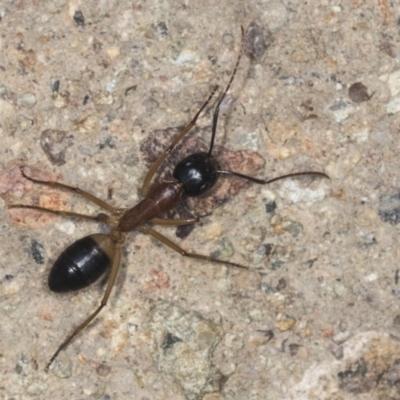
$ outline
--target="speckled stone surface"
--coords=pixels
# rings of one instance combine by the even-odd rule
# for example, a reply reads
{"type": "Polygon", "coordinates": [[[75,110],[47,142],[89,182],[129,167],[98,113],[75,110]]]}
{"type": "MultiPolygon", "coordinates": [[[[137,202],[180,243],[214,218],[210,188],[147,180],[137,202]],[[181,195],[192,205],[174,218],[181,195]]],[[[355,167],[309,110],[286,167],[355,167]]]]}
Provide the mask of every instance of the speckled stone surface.
{"type": "MultiPolygon", "coordinates": [[[[307,1],[102,1],[57,0],[52,2],[0,1],[0,334],[0,399],[125,399],[400,400],[400,177],[399,136],[400,128],[400,5],[387,0],[307,1]],[[67,334],[97,307],[104,292],[104,281],[78,293],[57,295],[48,290],[47,277],[52,264],[67,245],[88,234],[107,231],[98,224],[27,210],[6,208],[11,204],[19,203],[94,215],[97,209],[72,193],[34,184],[21,176],[20,165],[39,180],[58,180],[92,192],[116,207],[132,207],[140,198],[139,190],[153,153],[161,151],[173,129],[186,125],[216,85],[226,86],[240,48],[240,24],[246,29],[246,49],[219,124],[217,142],[220,160],[239,171],[267,179],[293,172],[315,170],[327,173],[331,180],[302,178],[279,181],[268,186],[239,185],[222,178],[218,190],[202,203],[185,202],[178,215],[199,211],[203,218],[192,231],[157,228],[185,249],[249,265],[249,271],[184,258],[146,236],[133,231],[123,249],[121,270],[106,309],[57,359],[47,374],[43,368],[67,334]]],[[[213,107],[209,106],[165,172],[183,153],[208,144],[213,107]]]]}

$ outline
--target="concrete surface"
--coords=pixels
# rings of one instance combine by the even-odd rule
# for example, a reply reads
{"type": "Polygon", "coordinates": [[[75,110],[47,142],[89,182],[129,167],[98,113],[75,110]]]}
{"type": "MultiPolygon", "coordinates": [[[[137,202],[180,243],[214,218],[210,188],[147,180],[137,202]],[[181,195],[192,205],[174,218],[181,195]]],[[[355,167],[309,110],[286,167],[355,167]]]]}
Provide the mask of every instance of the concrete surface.
{"type": "MultiPolygon", "coordinates": [[[[0,230],[2,244],[0,248],[0,398],[5,399],[303,399],[400,400],[400,329],[399,234],[400,212],[399,146],[400,118],[400,5],[386,0],[360,0],[305,2],[285,1],[100,1],[59,0],[50,2],[3,0],[0,4],[0,230]],[[168,142],[170,129],[186,125],[216,85],[225,86],[239,52],[241,23],[246,31],[246,50],[228,99],[231,106],[221,118],[216,142],[232,152],[218,148],[223,164],[234,158],[236,170],[266,179],[296,171],[316,170],[329,174],[330,180],[307,177],[276,182],[268,186],[243,185],[235,191],[223,178],[217,203],[185,202],[186,208],[196,207],[205,216],[191,233],[168,228],[158,228],[184,248],[251,266],[249,271],[184,258],[146,236],[133,232],[124,247],[121,270],[107,308],[57,359],[47,374],[43,367],[68,333],[98,305],[105,287],[100,283],[79,293],[56,295],[47,288],[47,277],[53,262],[65,246],[88,234],[105,230],[93,223],[28,210],[6,209],[9,204],[21,203],[91,214],[97,209],[73,194],[34,184],[21,177],[19,166],[38,179],[57,180],[86,189],[117,207],[133,206],[140,198],[138,190],[149,167],[151,137],[157,154],[168,142]]],[[[208,144],[213,107],[209,106],[189,138],[195,147],[208,144]]]]}

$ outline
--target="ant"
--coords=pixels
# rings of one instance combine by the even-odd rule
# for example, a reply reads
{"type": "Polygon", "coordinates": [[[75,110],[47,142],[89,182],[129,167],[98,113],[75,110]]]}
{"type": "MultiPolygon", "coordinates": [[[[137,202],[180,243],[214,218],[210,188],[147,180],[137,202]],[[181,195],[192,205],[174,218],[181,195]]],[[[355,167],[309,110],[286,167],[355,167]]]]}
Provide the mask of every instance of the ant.
{"type": "Polygon", "coordinates": [[[68,217],[74,217],[103,223],[111,227],[108,234],[92,234],[76,241],[63,251],[53,265],[48,278],[48,284],[51,291],[58,292],[66,292],[83,289],[99,279],[105,272],[109,271],[105,292],[99,306],[64,340],[52,356],[45,368],[46,372],[62,350],[66,348],[75,337],[91,323],[106,305],[119,272],[121,256],[121,247],[125,241],[129,232],[135,229],[151,236],[182,255],[188,257],[226,265],[232,267],[248,269],[248,267],[235,263],[221,260],[205,255],[187,252],[172,241],[147,225],[148,221],[154,225],[186,225],[198,222],[200,218],[170,219],[159,217],[174,208],[183,196],[196,197],[204,194],[214,187],[221,175],[235,176],[257,184],[268,184],[286,178],[307,175],[311,175],[329,178],[325,173],[312,171],[292,173],[268,180],[259,179],[236,172],[220,169],[218,162],[212,154],[216,133],[218,119],[221,105],[229,90],[236,74],[243,51],[245,36],[243,27],[241,27],[242,40],[239,54],[228,84],[219,99],[213,114],[211,139],[208,152],[200,152],[191,154],[179,162],[175,167],[173,173],[174,180],[152,184],[152,180],[162,164],[176,146],[195,125],[198,118],[217,91],[219,86],[215,86],[208,98],[194,117],[153,164],[146,174],[142,186],[143,199],[131,209],[116,208],[84,190],[58,182],[37,180],[26,175],[22,166],[21,171],[23,176],[34,183],[73,192],[109,213],[100,212],[96,215],[86,215],[68,211],[54,210],[32,205],[12,204],[8,208],[21,208],[38,210],[68,217]]]}

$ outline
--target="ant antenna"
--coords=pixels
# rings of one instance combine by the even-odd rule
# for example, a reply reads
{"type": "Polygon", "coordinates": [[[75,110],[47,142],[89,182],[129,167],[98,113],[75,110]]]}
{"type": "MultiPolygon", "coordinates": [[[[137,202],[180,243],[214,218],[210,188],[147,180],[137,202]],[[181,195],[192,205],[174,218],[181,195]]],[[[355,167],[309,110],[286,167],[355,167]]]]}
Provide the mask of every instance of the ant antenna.
{"type": "MultiPolygon", "coordinates": [[[[231,86],[237,71],[243,52],[245,40],[245,32],[243,27],[241,24],[241,45],[238,57],[234,68],[229,81],[224,91],[219,99],[213,115],[212,134],[210,146],[208,153],[208,156],[211,156],[214,144],[216,133],[218,119],[221,105],[227,94],[231,86]]],[[[283,179],[287,178],[307,175],[311,175],[323,177],[329,179],[329,176],[323,172],[309,171],[294,173],[292,173],[277,177],[267,180],[263,180],[252,177],[238,173],[233,171],[223,170],[218,170],[218,174],[222,174],[234,176],[259,184],[267,184],[283,179]]]]}
{"type": "Polygon", "coordinates": [[[218,102],[214,112],[213,118],[212,131],[212,135],[211,139],[210,148],[207,155],[211,156],[214,144],[219,113],[221,104],[230,88],[237,71],[240,62],[244,47],[245,35],[244,29],[241,24],[241,37],[242,35],[241,45],[238,57],[235,66],[228,83],[218,102]]]}
{"type": "Polygon", "coordinates": [[[249,176],[238,173],[233,171],[225,170],[218,170],[218,173],[221,174],[236,176],[240,178],[245,179],[254,183],[259,184],[267,184],[283,179],[287,178],[307,175],[311,175],[323,177],[329,179],[330,179],[328,175],[322,172],[313,171],[309,171],[293,173],[286,174],[284,175],[267,180],[263,180],[249,176]]]}

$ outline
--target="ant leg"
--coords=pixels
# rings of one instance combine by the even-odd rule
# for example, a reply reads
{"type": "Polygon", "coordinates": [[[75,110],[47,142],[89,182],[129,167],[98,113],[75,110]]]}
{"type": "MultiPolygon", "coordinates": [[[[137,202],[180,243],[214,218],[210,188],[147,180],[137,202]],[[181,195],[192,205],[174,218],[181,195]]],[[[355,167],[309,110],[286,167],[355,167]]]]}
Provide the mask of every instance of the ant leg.
{"type": "Polygon", "coordinates": [[[119,270],[121,255],[121,247],[122,243],[115,243],[115,253],[113,262],[105,293],[101,302],[97,309],[86,319],[78,326],[72,332],[64,341],[58,348],[49,361],[45,368],[45,370],[47,373],[51,365],[61,351],[66,348],[69,344],[85,327],[89,325],[106,305],[112,289],[114,285],[119,270]]]}
{"type": "Polygon", "coordinates": [[[171,219],[157,218],[157,217],[150,220],[151,223],[159,225],[173,226],[177,226],[193,224],[199,222],[200,219],[197,217],[182,219],[171,219]]]}
{"type": "Polygon", "coordinates": [[[261,184],[267,184],[283,179],[287,178],[300,176],[311,175],[323,177],[329,179],[330,179],[328,175],[322,172],[310,171],[294,173],[287,174],[279,177],[273,178],[269,180],[263,180],[231,171],[223,170],[218,170],[219,175],[220,174],[231,175],[248,180],[254,183],[261,184]]]}
{"type": "Polygon", "coordinates": [[[218,120],[221,105],[229,90],[231,86],[239,66],[243,51],[244,47],[245,38],[245,34],[243,26],[241,26],[241,45],[238,57],[229,81],[225,89],[219,99],[215,108],[213,116],[212,128],[212,132],[209,151],[208,150],[208,155],[211,156],[214,144],[215,139],[218,120]]]}
{"type": "Polygon", "coordinates": [[[107,223],[108,221],[109,216],[103,213],[100,213],[94,216],[76,213],[74,212],[59,210],[53,210],[42,207],[32,205],[18,204],[12,204],[7,207],[10,208],[21,208],[38,210],[40,211],[52,213],[58,215],[70,217],[82,218],[83,219],[92,220],[98,222],[103,222],[107,223]]]}
{"type": "Polygon", "coordinates": [[[143,233],[148,234],[177,252],[186,257],[197,259],[223,264],[233,267],[245,269],[249,269],[249,267],[239,264],[221,260],[216,259],[210,256],[187,252],[176,244],[158,232],[148,227],[143,226],[138,229],[143,233]]]}
{"type": "Polygon", "coordinates": [[[208,104],[218,89],[218,85],[214,87],[214,88],[208,98],[194,117],[190,122],[179,134],[173,141],[160,157],[156,160],[147,173],[143,182],[142,189],[142,194],[145,195],[147,194],[150,186],[151,181],[159,167],[174,148],[183,138],[194,126],[200,114],[203,110],[208,104]]]}
{"type": "Polygon", "coordinates": [[[32,178],[26,175],[23,167],[20,167],[21,172],[24,177],[32,182],[55,188],[62,189],[75,192],[77,194],[85,198],[91,202],[108,211],[113,214],[118,213],[118,209],[115,208],[102,200],[91,194],[77,187],[70,186],[59,182],[49,181],[44,181],[32,178]]]}

